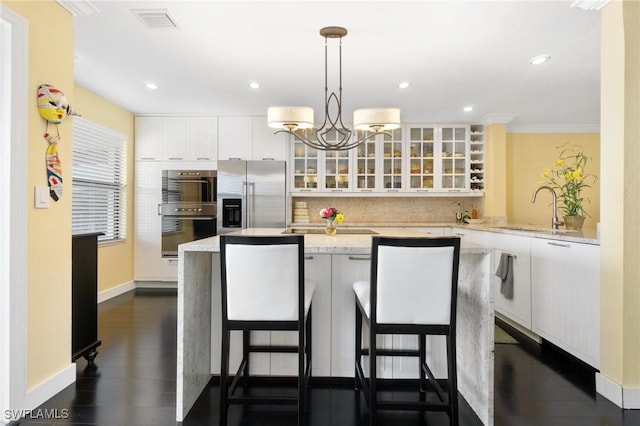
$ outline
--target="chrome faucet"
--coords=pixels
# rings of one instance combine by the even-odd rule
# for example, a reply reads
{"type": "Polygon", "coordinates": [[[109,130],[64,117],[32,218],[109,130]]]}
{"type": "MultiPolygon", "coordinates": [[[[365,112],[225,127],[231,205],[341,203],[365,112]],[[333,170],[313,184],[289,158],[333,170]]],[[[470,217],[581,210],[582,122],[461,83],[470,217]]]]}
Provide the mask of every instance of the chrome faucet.
{"type": "Polygon", "coordinates": [[[542,189],[546,189],[550,191],[552,195],[552,207],[553,211],[552,220],[552,229],[558,229],[559,225],[564,225],[564,222],[560,221],[557,216],[557,196],[553,188],[546,186],[541,186],[535,190],[532,195],[531,202],[533,203],[535,202],[537,193],[542,189]]]}

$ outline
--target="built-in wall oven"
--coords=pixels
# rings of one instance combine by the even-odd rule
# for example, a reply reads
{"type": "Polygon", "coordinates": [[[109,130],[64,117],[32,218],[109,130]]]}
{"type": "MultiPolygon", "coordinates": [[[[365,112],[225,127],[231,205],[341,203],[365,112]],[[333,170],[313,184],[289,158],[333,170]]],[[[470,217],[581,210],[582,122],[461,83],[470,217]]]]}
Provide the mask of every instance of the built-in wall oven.
{"type": "Polygon", "coordinates": [[[216,235],[217,222],[216,191],[216,171],[192,170],[165,170],[162,174],[162,257],[174,257],[178,255],[178,245],[216,235]]]}

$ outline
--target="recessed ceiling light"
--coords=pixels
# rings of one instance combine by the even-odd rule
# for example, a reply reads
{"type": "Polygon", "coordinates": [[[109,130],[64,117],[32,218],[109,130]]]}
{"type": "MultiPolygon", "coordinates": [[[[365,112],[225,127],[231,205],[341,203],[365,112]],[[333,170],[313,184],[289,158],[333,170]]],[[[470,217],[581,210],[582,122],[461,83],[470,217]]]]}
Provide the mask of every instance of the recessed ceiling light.
{"type": "Polygon", "coordinates": [[[550,56],[548,55],[540,55],[530,59],[529,63],[533,65],[539,65],[546,62],[550,59],[550,56]]]}
{"type": "Polygon", "coordinates": [[[464,112],[471,112],[473,109],[473,107],[471,106],[465,106],[463,109],[464,112]]]}
{"type": "Polygon", "coordinates": [[[254,89],[258,89],[260,87],[259,83],[255,82],[250,82],[249,85],[250,88],[254,89]]]}
{"type": "Polygon", "coordinates": [[[149,82],[148,84],[147,82],[145,86],[149,89],[152,90],[156,90],[158,87],[155,83],[149,82]]]}
{"type": "Polygon", "coordinates": [[[405,81],[406,82],[403,82],[399,83],[398,87],[401,89],[405,89],[409,87],[410,85],[410,83],[405,81]]]}

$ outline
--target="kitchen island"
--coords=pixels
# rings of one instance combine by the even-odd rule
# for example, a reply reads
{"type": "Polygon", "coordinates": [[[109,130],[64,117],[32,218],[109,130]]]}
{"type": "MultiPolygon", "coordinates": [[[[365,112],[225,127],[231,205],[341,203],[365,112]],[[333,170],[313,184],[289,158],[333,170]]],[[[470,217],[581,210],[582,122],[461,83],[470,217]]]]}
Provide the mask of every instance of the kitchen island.
{"type": "MultiPolygon", "coordinates": [[[[313,376],[338,377],[353,377],[354,365],[354,301],[351,283],[358,279],[368,279],[369,272],[372,235],[354,234],[341,234],[339,229],[336,237],[314,234],[305,235],[305,271],[307,278],[316,281],[313,316],[313,376]]],[[[220,285],[218,236],[179,245],[178,290],[177,371],[176,419],[182,421],[212,377],[220,372],[220,285]]],[[[461,251],[459,275],[457,338],[458,384],[460,393],[485,425],[493,425],[494,388],[493,383],[494,361],[494,314],[490,249],[465,245],[461,251]]],[[[390,378],[417,377],[417,362],[413,367],[412,360],[381,357],[379,376],[390,378]]],[[[281,358],[284,354],[276,354],[270,359],[268,354],[257,354],[262,358],[251,362],[258,375],[295,374],[281,358]]],[[[438,377],[446,375],[444,346],[438,335],[428,342],[428,359],[438,377]]],[[[428,233],[398,228],[373,228],[380,236],[428,236],[428,233]]],[[[378,343],[383,347],[387,345],[400,348],[418,345],[406,336],[386,336],[378,343]]],[[[284,229],[249,229],[236,232],[240,235],[280,235],[284,229]]],[[[269,339],[273,342],[284,343],[283,334],[264,332],[255,339],[269,339]]],[[[237,362],[239,352],[234,352],[232,341],[231,371],[234,371],[234,354],[237,362]]],[[[234,345],[238,351],[239,338],[234,345]]]]}

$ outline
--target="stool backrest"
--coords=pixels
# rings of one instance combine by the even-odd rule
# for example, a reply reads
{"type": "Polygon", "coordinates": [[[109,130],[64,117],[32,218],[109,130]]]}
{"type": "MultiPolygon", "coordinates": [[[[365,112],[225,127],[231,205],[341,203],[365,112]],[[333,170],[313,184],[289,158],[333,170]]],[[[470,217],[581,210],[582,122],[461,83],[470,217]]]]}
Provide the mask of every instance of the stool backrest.
{"type": "Polygon", "coordinates": [[[247,321],[298,321],[304,308],[304,236],[263,237],[227,236],[223,234],[220,238],[221,256],[222,307],[223,318],[230,320],[247,321]]]}
{"type": "Polygon", "coordinates": [[[460,238],[400,238],[374,237],[373,242],[371,289],[371,319],[377,323],[400,324],[448,325],[455,324],[455,312],[457,292],[460,238]]]}

